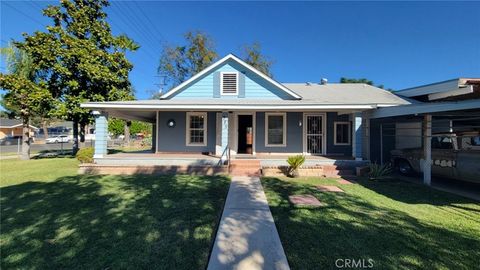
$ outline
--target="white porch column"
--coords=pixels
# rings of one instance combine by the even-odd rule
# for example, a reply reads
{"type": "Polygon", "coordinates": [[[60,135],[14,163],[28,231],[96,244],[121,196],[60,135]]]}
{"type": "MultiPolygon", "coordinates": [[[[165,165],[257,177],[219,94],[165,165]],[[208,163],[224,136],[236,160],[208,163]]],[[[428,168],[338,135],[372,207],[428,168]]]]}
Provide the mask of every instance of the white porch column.
{"type": "Polygon", "coordinates": [[[430,115],[426,115],[424,116],[423,125],[423,147],[424,153],[423,168],[423,180],[424,184],[429,185],[431,184],[431,166],[432,162],[431,155],[431,150],[432,120],[432,116],[430,115]]]}
{"type": "Polygon", "coordinates": [[[229,113],[227,112],[222,112],[221,129],[221,146],[222,162],[226,161],[227,158],[226,153],[227,149],[229,146],[229,133],[228,135],[229,127],[229,113]]]}
{"type": "Polygon", "coordinates": [[[360,113],[353,113],[352,116],[352,155],[355,159],[356,160],[362,160],[362,144],[363,140],[362,119],[362,114],[360,113]]]}
{"type": "Polygon", "coordinates": [[[93,113],[95,117],[95,131],[94,158],[102,158],[106,156],[107,154],[108,126],[108,114],[105,112],[94,111],[93,113]]]}

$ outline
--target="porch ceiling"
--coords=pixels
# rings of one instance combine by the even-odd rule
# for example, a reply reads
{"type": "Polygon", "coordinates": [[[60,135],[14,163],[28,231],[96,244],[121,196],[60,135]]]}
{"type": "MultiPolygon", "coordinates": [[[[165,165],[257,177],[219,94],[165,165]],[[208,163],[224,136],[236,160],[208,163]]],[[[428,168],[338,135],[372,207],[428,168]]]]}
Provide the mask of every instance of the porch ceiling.
{"type": "Polygon", "coordinates": [[[105,110],[108,112],[109,116],[126,120],[135,120],[147,122],[151,123],[155,123],[156,121],[156,111],[148,110],[122,110],[108,109],[110,110],[105,110]]]}

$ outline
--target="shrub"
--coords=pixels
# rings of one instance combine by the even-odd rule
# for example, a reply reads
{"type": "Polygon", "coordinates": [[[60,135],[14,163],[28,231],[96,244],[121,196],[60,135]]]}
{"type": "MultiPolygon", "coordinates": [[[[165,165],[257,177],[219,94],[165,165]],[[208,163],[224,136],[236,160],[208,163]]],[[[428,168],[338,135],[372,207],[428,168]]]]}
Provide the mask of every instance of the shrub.
{"type": "Polygon", "coordinates": [[[287,160],[287,162],[289,165],[288,175],[292,177],[297,177],[298,175],[298,168],[303,165],[303,164],[305,161],[305,156],[301,155],[296,155],[294,156],[289,156],[287,160]]]}
{"type": "Polygon", "coordinates": [[[93,163],[94,148],[92,147],[87,147],[81,149],[77,152],[76,157],[81,163],[93,163]]]}
{"type": "Polygon", "coordinates": [[[376,163],[371,163],[369,166],[369,174],[370,179],[380,179],[385,177],[391,174],[393,170],[392,171],[392,167],[388,164],[380,165],[376,163]]]}

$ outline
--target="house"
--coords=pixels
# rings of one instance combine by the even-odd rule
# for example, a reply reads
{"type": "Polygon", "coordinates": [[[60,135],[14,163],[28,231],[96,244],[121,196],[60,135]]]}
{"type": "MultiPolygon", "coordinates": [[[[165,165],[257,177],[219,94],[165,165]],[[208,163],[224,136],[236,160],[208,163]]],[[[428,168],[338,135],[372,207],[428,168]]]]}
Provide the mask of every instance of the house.
{"type": "MultiPolygon", "coordinates": [[[[4,138],[8,136],[12,137],[17,136],[22,136],[22,131],[23,127],[22,120],[16,119],[1,118],[0,121],[0,139],[4,138]]],[[[29,126],[29,127],[31,135],[33,135],[34,131],[38,130],[38,128],[34,126],[30,125],[29,126]]]]}
{"type": "Polygon", "coordinates": [[[201,154],[221,158],[223,162],[228,158],[276,158],[283,161],[287,155],[302,154],[313,157],[320,156],[362,161],[365,157],[363,144],[365,140],[362,124],[364,120],[363,113],[368,110],[410,104],[407,100],[380,88],[364,84],[331,84],[324,80],[320,83],[280,83],[260,72],[237,57],[231,54],[219,60],[207,68],[163,95],[157,100],[120,101],[108,102],[88,102],[80,106],[93,110],[96,120],[95,162],[101,163],[108,159],[106,146],[108,117],[145,121],[153,124],[153,141],[152,152],[158,154],[151,159],[159,159],[162,155],[197,155],[201,154]]]}

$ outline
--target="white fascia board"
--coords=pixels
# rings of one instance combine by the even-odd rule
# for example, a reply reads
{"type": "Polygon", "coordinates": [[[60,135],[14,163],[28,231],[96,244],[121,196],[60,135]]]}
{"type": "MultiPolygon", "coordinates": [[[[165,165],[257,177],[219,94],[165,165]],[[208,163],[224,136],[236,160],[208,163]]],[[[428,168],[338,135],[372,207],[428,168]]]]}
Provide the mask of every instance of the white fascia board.
{"type": "Polygon", "coordinates": [[[456,111],[461,110],[476,109],[480,108],[480,98],[475,100],[470,100],[451,102],[443,102],[427,103],[406,105],[393,107],[381,108],[369,112],[369,118],[380,118],[396,116],[411,115],[418,114],[433,113],[447,111],[456,111]]]}
{"type": "Polygon", "coordinates": [[[231,59],[263,78],[282,90],[291,96],[297,99],[303,98],[297,94],[278,82],[267,76],[253,67],[249,65],[242,60],[232,54],[228,54],[228,55],[224,57],[205,69],[190,78],[168,92],[161,96],[161,100],[169,97],[175,93],[182,89],[189,84],[222,64],[228,60],[231,59]]]}
{"type": "Polygon", "coordinates": [[[85,103],[80,105],[82,108],[99,109],[129,109],[152,110],[162,109],[187,110],[252,110],[256,111],[261,110],[312,110],[316,109],[320,110],[327,109],[372,109],[378,107],[375,105],[358,105],[354,104],[350,105],[346,104],[336,105],[335,104],[329,105],[316,104],[308,105],[240,105],[227,104],[221,105],[210,104],[206,105],[172,104],[125,104],[93,103],[85,103]]]}
{"type": "Polygon", "coordinates": [[[393,92],[395,94],[406,97],[415,97],[419,96],[432,94],[436,93],[440,93],[456,89],[459,87],[459,79],[454,79],[446,81],[440,82],[439,82],[411,88],[393,92]]]}
{"type": "Polygon", "coordinates": [[[473,93],[473,85],[467,85],[467,86],[459,88],[458,88],[454,90],[443,92],[430,94],[428,95],[428,99],[433,101],[434,100],[442,99],[450,97],[462,95],[469,94],[473,93]]]}

